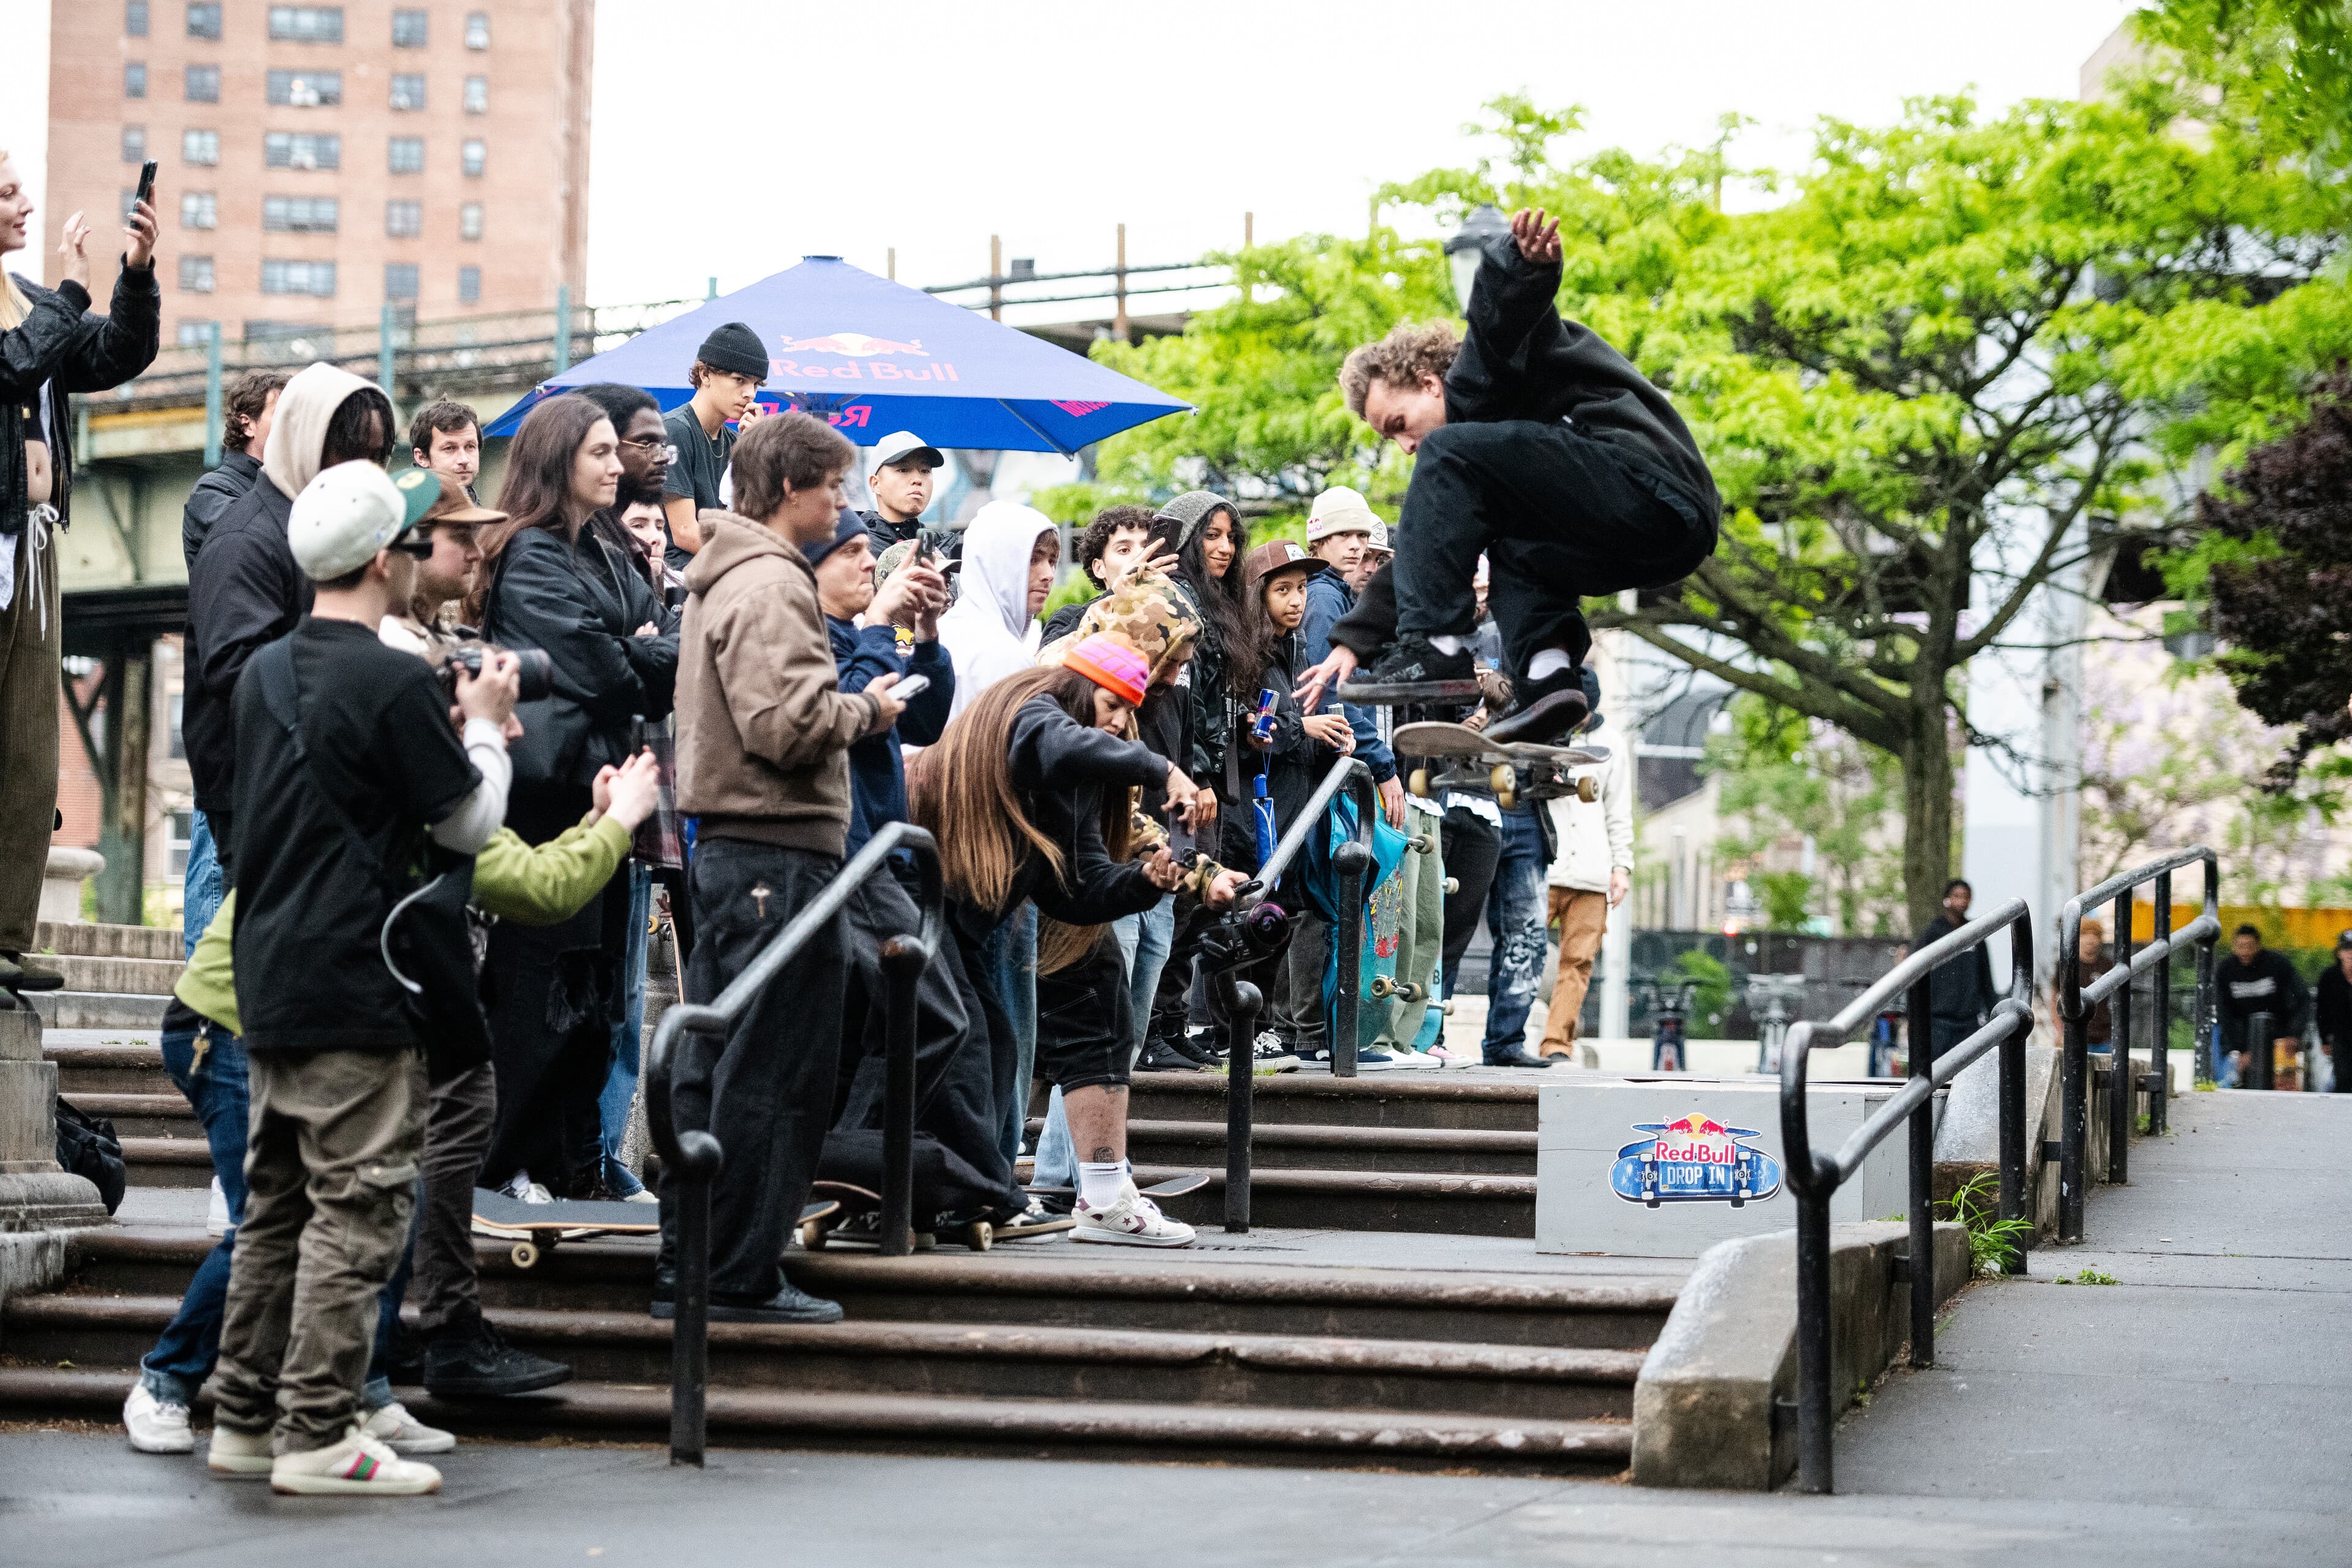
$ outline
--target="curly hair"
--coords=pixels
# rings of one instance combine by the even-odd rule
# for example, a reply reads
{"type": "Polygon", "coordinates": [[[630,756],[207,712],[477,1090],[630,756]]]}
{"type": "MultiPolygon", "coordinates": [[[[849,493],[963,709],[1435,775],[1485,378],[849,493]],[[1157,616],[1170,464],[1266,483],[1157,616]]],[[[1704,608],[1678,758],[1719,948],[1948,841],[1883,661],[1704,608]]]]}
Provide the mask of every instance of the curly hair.
{"type": "Polygon", "coordinates": [[[1453,364],[1460,346],[1452,327],[1443,321],[1422,325],[1400,324],[1377,342],[1360,346],[1349,354],[1338,377],[1349,411],[1361,419],[1370,385],[1375,379],[1401,388],[1414,386],[1426,374],[1443,380],[1453,364]]]}
{"type": "Polygon", "coordinates": [[[1081,535],[1075,551],[1080,568],[1092,576],[1117,533],[1122,530],[1135,530],[1150,535],[1154,531],[1155,517],[1151,508],[1132,505],[1116,505],[1100,511],[1081,535]]]}

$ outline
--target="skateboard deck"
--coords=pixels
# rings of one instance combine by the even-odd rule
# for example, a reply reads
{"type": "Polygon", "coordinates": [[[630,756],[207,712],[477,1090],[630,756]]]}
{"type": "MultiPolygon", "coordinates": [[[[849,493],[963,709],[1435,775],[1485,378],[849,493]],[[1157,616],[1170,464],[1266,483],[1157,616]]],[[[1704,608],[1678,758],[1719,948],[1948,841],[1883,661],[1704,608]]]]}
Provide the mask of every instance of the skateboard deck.
{"type": "Polygon", "coordinates": [[[1475,679],[1419,682],[1385,682],[1354,681],[1339,684],[1335,692],[1339,700],[1364,705],[1402,705],[1426,702],[1476,702],[1483,700],[1484,691],[1475,679]]]}
{"type": "Polygon", "coordinates": [[[1397,726],[1391,742],[1399,755],[1456,760],[1461,765],[1433,772],[1425,766],[1413,769],[1408,785],[1413,795],[1429,799],[1450,786],[1490,789],[1507,810],[1521,800],[1570,797],[1588,803],[1598,800],[1599,782],[1591,777],[1570,777],[1567,770],[1605,763],[1611,754],[1606,747],[1494,742],[1480,731],[1458,723],[1422,722],[1397,726]]]}
{"type": "Polygon", "coordinates": [[[1607,746],[1551,744],[1532,742],[1496,742],[1480,731],[1460,723],[1428,721],[1399,726],[1391,735],[1394,750],[1417,756],[1480,758],[1492,762],[1548,764],[1559,767],[1592,765],[1607,762],[1611,754],[1607,746]]]}
{"type": "MultiPolygon", "coordinates": [[[[531,1205],[503,1192],[476,1187],[473,1197],[474,1232],[499,1239],[512,1239],[509,1256],[518,1268],[531,1268],[559,1243],[610,1236],[652,1236],[660,1230],[657,1205],[621,1202],[560,1201],[531,1205]]],[[[802,1224],[827,1216],[840,1205],[828,1201],[809,1204],[803,1210],[802,1224]]]]}
{"type": "MultiPolygon", "coordinates": [[[[828,1213],[813,1216],[804,1211],[798,1233],[804,1250],[824,1250],[833,1244],[835,1233],[848,1220],[875,1213],[883,1203],[879,1194],[852,1184],[820,1180],[812,1184],[812,1198],[827,1202],[831,1207],[828,1213]]],[[[992,1227],[984,1219],[944,1233],[944,1239],[979,1250],[987,1250],[992,1242],[992,1227]]],[[[934,1232],[915,1231],[914,1251],[931,1252],[943,1237],[934,1232]]],[[[854,1248],[873,1247],[873,1242],[862,1239],[854,1242],[844,1239],[843,1246],[854,1248]]]]}
{"type": "MultiPolygon", "coordinates": [[[[1167,1179],[1139,1190],[1141,1195],[1157,1199],[1185,1196],[1206,1186],[1212,1179],[1211,1173],[1196,1172],[1167,1179]]],[[[1049,1209],[1066,1214],[1075,1204],[1077,1191],[1073,1187],[1032,1185],[1024,1189],[1044,1202],[1049,1209]]]]}

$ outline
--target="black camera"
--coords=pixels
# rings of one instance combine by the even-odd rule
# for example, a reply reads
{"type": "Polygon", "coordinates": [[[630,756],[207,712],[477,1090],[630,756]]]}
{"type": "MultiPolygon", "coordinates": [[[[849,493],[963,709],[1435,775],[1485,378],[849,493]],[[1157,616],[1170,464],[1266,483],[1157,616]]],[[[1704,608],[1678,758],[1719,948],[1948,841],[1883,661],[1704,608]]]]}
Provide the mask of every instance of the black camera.
{"type": "Polygon", "coordinates": [[[545,650],[530,648],[502,650],[495,645],[474,641],[451,649],[437,668],[439,678],[454,698],[457,681],[456,671],[462,667],[471,677],[480,677],[486,655],[510,650],[518,659],[519,701],[537,700],[551,696],[553,690],[551,661],[545,650]]]}

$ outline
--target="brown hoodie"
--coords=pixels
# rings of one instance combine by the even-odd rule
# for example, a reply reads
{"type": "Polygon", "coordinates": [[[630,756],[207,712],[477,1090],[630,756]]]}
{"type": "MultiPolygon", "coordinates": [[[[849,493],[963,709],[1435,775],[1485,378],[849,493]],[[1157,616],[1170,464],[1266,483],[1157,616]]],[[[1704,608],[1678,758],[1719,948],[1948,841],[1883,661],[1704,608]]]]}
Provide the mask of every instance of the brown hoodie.
{"type": "Polygon", "coordinates": [[[676,693],[677,802],[680,811],[700,818],[699,835],[743,839],[840,856],[845,850],[851,799],[846,748],[871,730],[880,704],[866,693],[845,695],[838,690],[836,667],[818,604],[814,572],[794,544],[745,517],[711,508],[699,513],[704,543],[688,569],[676,693]]]}

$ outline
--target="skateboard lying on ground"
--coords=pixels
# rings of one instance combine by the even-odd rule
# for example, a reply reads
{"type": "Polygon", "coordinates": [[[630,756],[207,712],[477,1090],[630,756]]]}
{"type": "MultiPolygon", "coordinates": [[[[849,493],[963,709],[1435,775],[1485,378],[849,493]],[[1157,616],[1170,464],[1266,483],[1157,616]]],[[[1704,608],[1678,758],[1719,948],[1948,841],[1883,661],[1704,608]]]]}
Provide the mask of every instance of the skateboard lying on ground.
{"type": "MultiPolygon", "coordinates": [[[[832,1201],[834,1212],[812,1217],[804,1213],[800,1230],[801,1245],[809,1251],[822,1250],[832,1245],[871,1249],[878,1245],[878,1236],[871,1231],[856,1237],[835,1235],[852,1221],[864,1221],[879,1211],[882,1200],[878,1193],[849,1184],[820,1180],[812,1188],[813,1196],[832,1201]]],[[[915,1234],[914,1249],[919,1252],[931,1251],[942,1241],[975,1251],[988,1251],[994,1243],[994,1226],[987,1219],[976,1219],[915,1234]]]]}
{"type": "Polygon", "coordinates": [[[1598,781],[1591,777],[1570,778],[1566,770],[1605,763],[1611,754],[1606,747],[1495,742],[1478,731],[1459,723],[1421,722],[1397,726],[1391,741],[1398,754],[1491,764],[1483,772],[1466,764],[1433,774],[1426,766],[1413,769],[1408,785],[1413,795],[1428,799],[1450,785],[1490,788],[1504,809],[1510,809],[1522,798],[1532,800],[1570,796],[1589,804],[1598,799],[1598,781]]]}
{"type": "MultiPolygon", "coordinates": [[[[1201,1190],[1213,1179],[1210,1173],[1195,1172],[1164,1180],[1151,1186],[1139,1189],[1140,1195],[1155,1199],[1181,1197],[1201,1190]]],[[[1061,1214],[1073,1213],[1077,1192],[1074,1187],[1032,1185],[1024,1189],[1051,1211],[1061,1214]]]]}
{"type": "MultiPolygon", "coordinates": [[[[659,1209],[654,1205],[615,1201],[559,1200],[548,1203],[528,1203],[507,1193],[477,1187],[473,1195],[474,1233],[513,1242],[509,1256],[517,1268],[531,1269],[560,1243],[608,1236],[653,1236],[659,1232],[659,1209]]],[[[833,1202],[816,1202],[803,1208],[802,1224],[823,1219],[840,1206],[833,1202]]]]}

